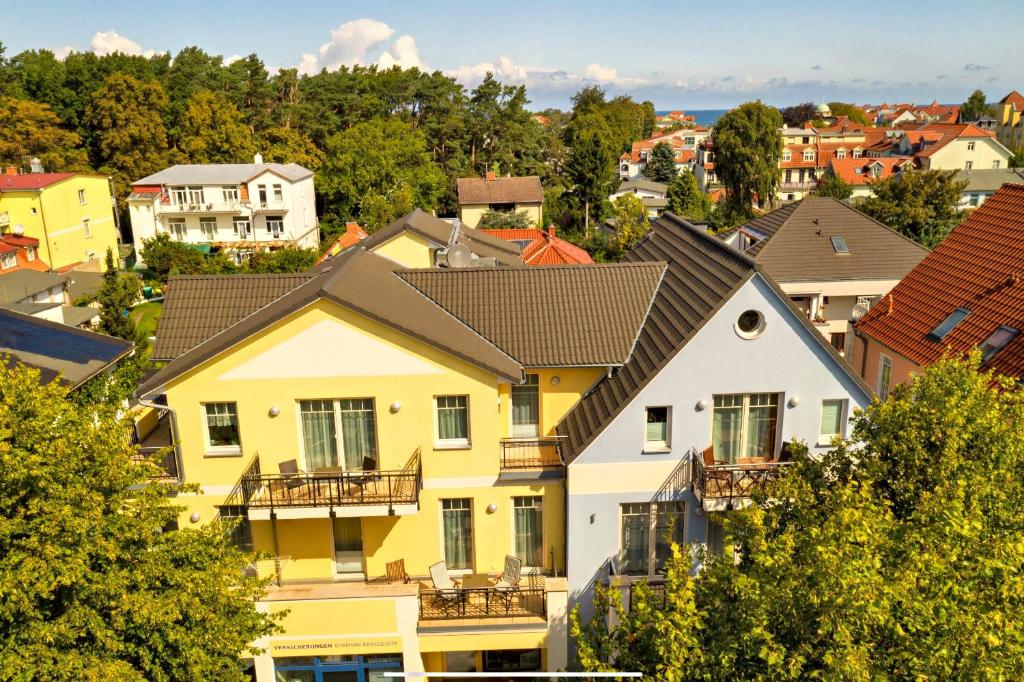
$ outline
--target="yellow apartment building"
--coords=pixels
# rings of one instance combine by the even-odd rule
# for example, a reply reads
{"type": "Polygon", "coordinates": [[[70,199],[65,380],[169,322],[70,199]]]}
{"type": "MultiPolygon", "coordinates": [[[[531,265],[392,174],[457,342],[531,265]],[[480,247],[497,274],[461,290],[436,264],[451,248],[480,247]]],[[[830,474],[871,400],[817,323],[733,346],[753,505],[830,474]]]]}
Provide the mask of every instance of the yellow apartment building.
{"type": "Polygon", "coordinates": [[[79,173],[39,173],[19,174],[11,167],[0,179],[0,232],[31,237],[39,240],[38,256],[54,270],[63,271],[74,269],[101,272],[105,267],[105,255],[108,248],[118,257],[119,236],[114,217],[109,182],[107,176],[79,173]]]}
{"type": "MultiPolygon", "coordinates": [[[[272,587],[257,608],[285,612],[283,632],[255,643],[266,652],[252,661],[257,680],[308,680],[336,673],[339,679],[378,679],[384,670],[438,673],[559,670],[567,665],[567,584],[565,580],[565,470],[555,424],[596,381],[628,359],[665,267],[659,264],[548,267],[411,268],[364,247],[366,241],[325,262],[319,271],[304,274],[172,278],[153,354],[171,361],[139,388],[142,404],[159,407],[164,416],[143,428],[144,448],[175,442],[166,463],[170,477],[200,485],[200,494],[178,496],[181,528],[222,517],[241,518],[237,539],[266,556],[250,569],[272,578],[272,587]],[[509,564],[522,566],[516,588],[503,591],[493,585],[509,564]],[[459,586],[433,581],[439,564],[459,586]]],[[[425,239],[406,226],[383,242],[404,236],[425,239]]]]}

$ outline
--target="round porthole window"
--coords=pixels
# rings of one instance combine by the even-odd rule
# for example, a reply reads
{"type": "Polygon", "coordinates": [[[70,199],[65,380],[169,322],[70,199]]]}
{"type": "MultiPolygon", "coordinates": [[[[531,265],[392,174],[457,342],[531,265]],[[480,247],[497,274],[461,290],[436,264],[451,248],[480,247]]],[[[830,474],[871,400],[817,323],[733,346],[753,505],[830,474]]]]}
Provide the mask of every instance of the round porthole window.
{"type": "Polygon", "coordinates": [[[756,310],[747,310],[740,315],[736,322],[735,327],[737,334],[744,339],[753,339],[759,336],[763,331],[765,327],[765,320],[763,314],[756,310]]]}

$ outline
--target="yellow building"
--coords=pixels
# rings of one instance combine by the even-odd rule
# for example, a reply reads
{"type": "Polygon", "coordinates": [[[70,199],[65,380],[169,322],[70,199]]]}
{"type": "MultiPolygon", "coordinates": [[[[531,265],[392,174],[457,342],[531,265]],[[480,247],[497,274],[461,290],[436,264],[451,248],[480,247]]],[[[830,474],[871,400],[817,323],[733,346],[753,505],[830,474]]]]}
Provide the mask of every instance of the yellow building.
{"type": "Polygon", "coordinates": [[[143,403],[166,402],[166,418],[149,426],[154,441],[174,435],[173,475],[200,485],[200,494],[182,496],[181,528],[226,516],[243,518],[239,538],[267,556],[253,569],[273,578],[273,587],[257,607],[273,612],[287,610],[282,632],[256,644],[267,651],[253,662],[258,680],[303,680],[328,672],[366,674],[386,670],[441,672],[497,670],[559,670],[567,665],[564,467],[555,424],[600,377],[628,358],[664,268],[659,264],[524,268],[410,269],[359,244],[327,262],[320,272],[292,275],[172,278],[153,353],[173,360],[139,388],[143,403]],[[523,568],[515,589],[495,588],[494,581],[518,563],[523,568]],[[430,575],[442,568],[461,585],[444,589],[442,574],[430,575]]]}
{"type": "Polygon", "coordinates": [[[1011,149],[1016,149],[1024,147],[1024,121],[1021,120],[1024,113],[1024,96],[1015,90],[1003,98],[995,105],[996,113],[996,131],[998,139],[1002,144],[1011,149]]]}
{"type": "Polygon", "coordinates": [[[13,168],[0,178],[0,231],[39,239],[38,256],[54,270],[64,271],[72,269],[99,271],[104,270],[105,252],[109,249],[118,257],[118,231],[114,219],[109,182],[107,176],[78,173],[41,173],[19,174],[13,168]]]}
{"type": "Polygon", "coordinates": [[[459,215],[463,223],[472,228],[478,227],[482,217],[489,210],[512,213],[523,211],[527,213],[530,223],[529,227],[542,227],[542,212],[544,197],[540,180],[537,176],[515,177],[497,177],[495,173],[489,171],[485,178],[461,178],[457,180],[459,215]]]}

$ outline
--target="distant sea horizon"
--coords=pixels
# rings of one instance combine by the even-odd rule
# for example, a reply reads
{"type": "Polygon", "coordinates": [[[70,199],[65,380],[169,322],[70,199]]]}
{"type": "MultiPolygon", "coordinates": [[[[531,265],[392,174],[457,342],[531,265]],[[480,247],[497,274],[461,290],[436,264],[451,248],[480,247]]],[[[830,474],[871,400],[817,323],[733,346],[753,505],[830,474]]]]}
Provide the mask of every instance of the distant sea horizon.
{"type": "MultiPolygon", "coordinates": [[[[713,125],[728,109],[682,109],[685,114],[694,116],[697,126],[709,127],[713,125]]],[[[670,110],[659,110],[655,112],[659,116],[667,114],[673,111],[678,111],[681,109],[674,109],[670,110]]]]}

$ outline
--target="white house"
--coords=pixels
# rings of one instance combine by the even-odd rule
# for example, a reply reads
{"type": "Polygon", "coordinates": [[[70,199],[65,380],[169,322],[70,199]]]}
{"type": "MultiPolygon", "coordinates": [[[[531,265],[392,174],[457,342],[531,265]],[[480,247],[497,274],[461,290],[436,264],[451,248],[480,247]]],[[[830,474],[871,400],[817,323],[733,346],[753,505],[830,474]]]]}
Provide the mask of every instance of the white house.
{"type": "Polygon", "coordinates": [[[296,164],[263,163],[261,155],[256,155],[253,164],[206,164],[176,165],[134,182],[128,204],[136,255],[141,254],[143,242],[161,232],[171,235],[172,239],[189,244],[206,244],[223,250],[239,258],[252,252],[291,246],[314,248],[319,247],[319,230],[315,207],[313,172],[296,164]]]}
{"type": "Polygon", "coordinates": [[[626,194],[632,194],[640,198],[646,208],[648,217],[653,218],[660,216],[666,209],[668,205],[667,192],[669,185],[648,180],[639,177],[621,182],[617,189],[609,197],[610,202],[626,194]]]}
{"type": "Polygon", "coordinates": [[[767,483],[784,471],[789,451],[783,444],[799,438],[815,453],[825,452],[833,436],[845,435],[853,408],[868,404],[871,393],[757,262],[669,213],[652,223],[652,230],[624,259],[631,262],[664,261],[668,267],[629,361],[609,374],[590,390],[564,418],[557,431],[565,440],[567,468],[567,566],[571,607],[580,604],[585,619],[592,615],[593,589],[613,576],[657,578],[669,553],[669,541],[705,544],[715,551],[722,540],[720,527],[709,523],[709,511],[725,511],[748,503],[749,488],[767,483]]]}

